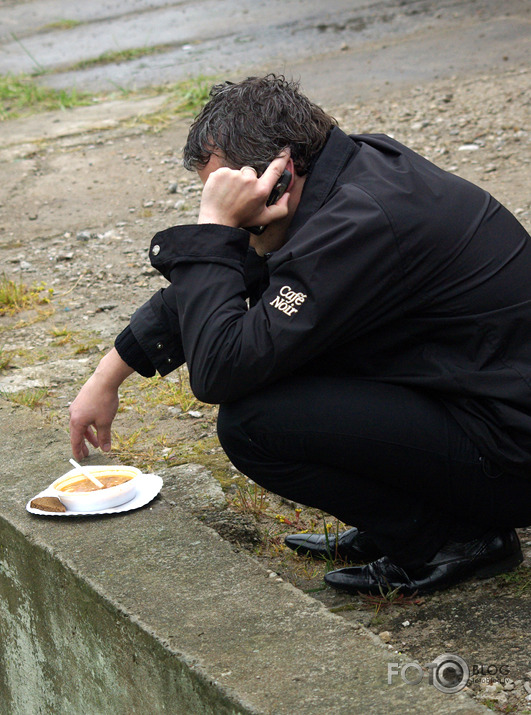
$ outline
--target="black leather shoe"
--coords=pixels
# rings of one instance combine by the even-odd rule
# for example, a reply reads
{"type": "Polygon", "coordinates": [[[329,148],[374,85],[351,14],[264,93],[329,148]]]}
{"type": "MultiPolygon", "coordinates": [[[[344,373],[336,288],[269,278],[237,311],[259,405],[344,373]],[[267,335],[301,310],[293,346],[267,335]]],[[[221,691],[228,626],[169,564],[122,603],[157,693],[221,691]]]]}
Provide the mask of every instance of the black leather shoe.
{"type": "Polygon", "coordinates": [[[298,554],[311,556],[326,559],[333,559],[340,558],[354,563],[371,561],[382,556],[382,551],[376,547],[366,532],[361,532],[356,528],[352,528],[339,535],[337,539],[334,534],[328,534],[328,543],[325,534],[293,534],[285,537],[285,544],[291,549],[295,550],[298,554]]]}
{"type": "Polygon", "coordinates": [[[514,530],[503,532],[491,530],[480,537],[464,543],[448,541],[432,559],[421,567],[407,571],[392,562],[387,556],[365,566],[344,568],[329,572],[324,577],[327,584],[335,588],[353,593],[379,595],[397,589],[405,595],[426,593],[447,588],[472,577],[484,578],[492,576],[514,569],[522,562],[523,558],[517,534],[514,530]]]}

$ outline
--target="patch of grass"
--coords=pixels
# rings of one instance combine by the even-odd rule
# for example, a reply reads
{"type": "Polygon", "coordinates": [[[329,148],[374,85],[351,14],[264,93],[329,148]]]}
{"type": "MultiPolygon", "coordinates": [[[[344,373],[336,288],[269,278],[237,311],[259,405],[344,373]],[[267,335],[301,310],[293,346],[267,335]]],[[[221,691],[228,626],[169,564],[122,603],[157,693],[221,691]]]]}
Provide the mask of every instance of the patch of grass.
{"type": "Polygon", "coordinates": [[[10,279],[3,273],[0,277],[0,315],[7,313],[11,314],[34,306],[40,304],[49,303],[51,294],[51,290],[47,290],[44,285],[40,285],[29,287],[21,282],[16,282],[10,279]]]}
{"type": "Polygon", "coordinates": [[[33,55],[30,51],[24,44],[16,35],[15,33],[11,32],[11,36],[14,41],[18,44],[32,61],[36,68],[33,74],[42,74],[45,72],[45,68],[41,64],[33,55]]]}
{"type": "Polygon", "coordinates": [[[13,357],[13,353],[6,351],[2,348],[0,348],[0,371],[8,368],[11,362],[13,357]]]}
{"type": "Polygon", "coordinates": [[[198,408],[201,404],[194,396],[190,386],[188,372],[185,366],[182,366],[172,373],[171,377],[165,378],[157,376],[142,385],[141,388],[145,394],[145,398],[152,404],[161,404],[169,406],[178,406],[185,412],[198,408]]]}
{"type": "Polygon", "coordinates": [[[39,406],[49,393],[49,388],[44,387],[42,388],[35,388],[18,391],[16,392],[0,391],[0,395],[6,400],[34,409],[39,406]]]}
{"type": "Polygon", "coordinates": [[[217,438],[193,439],[186,440],[174,439],[165,434],[155,434],[156,424],[152,423],[129,433],[113,431],[112,435],[113,453],[128,463],[143,469],[156,471],[158,466],[176,466],[190,462],[199,463],[211,471],[215,478],[231,484],[230,479],[231,470],[227,458],[222,455],[214,455],[210,454],[213,443],[217,442],[217,438]]]}
{"type": "Polygon", "coordinates": [[[70,342],[72,338],[72,334],[66,326],[61,328],[54,326],[49,330],[54,339],[52,343],[55,346],[59,346],[64,345],[70,342]]]}
{"type": "Polygon", "coordinates": [[[61,328],[56,326],[54,326],[50,329],[50,333],[56,338],[60,338],[68,336],[71,336],[71,333],[67,327],[65,326],[61,328]]]}
{"type": "MultiPolygon", "coordinates": [[[[197,114],[208,99],[211,87],[216,78],[200,75],[195,78],[180,81],[174,84],[152,87],[150,91],[155,94],[169,94],[169,106],[161,112],[157,113],[159,123],[163,122],[165,117],[170,117],[176,114],[197,114]]],[[[67,71],[78,71],[98,66],[128,62],[139,58],[162,53],[174,47],[171,43],[151,46],[104,52],[97,57],[82,60],[66,67],[67,71]]],[[[135,94],[135,92],[117,87],[124,94],[135,94]]],[[[66,69],[62,66],[61,71],[66,69]]]]}
{"type": "Polygon", "coordinates": [[[144,405],[139,403],[138,397],[134,393],[132,390],[122,390],[120,392],[120,401],[118,409],[118,413],[129,411],[133,411],[139,415],[145,415],[148,411],[144,405]]]}
{"type": "Polygon", "coordinates": [[[154,425],[147,425],[128,434],[120,434],[118,431],[112,430],[112,447],[111,454],[118,456],[125,463],[145,468],[151,463],[152,464],[155,457],[155,451],[153,445],[146,447],[142,444],[142,439],[146,437],[147,433],[153,431],[154,425]]]}
{"type": "MultiPolygon", "coordinates": [[[[28,319],[19,321],[10,328],[14,330],[28,327],[36,323],[40,322],[45,321],[55,313],[55,308],[43,308],[41,309],[37,309],[36,315],[35,315],[28,319]]],[[[50,297],[46,299],[46,296],[43,296],[43,303],[49,303],[50,297]]],[[[51,296],[54,290],[49,289],[49,296],[51,296]]],[[[34,306],[31,305],[27,305],[26,308],[34,306]]]]}
{"type": "Polygon", "coordinates": [[[201,464],[208,469],[221,485],[224,490],[230,488],[234,483],[232,478],[234,474],[231,469],[229,460],[223,452],[214,452],[213,448],[220,444],[216,436],[212,436],[198,441],[194,443],[189,442],[181,447],[180,456],[181,463],[192,461],[201,464]]]}
{"type": "Polygon", "coordinates": [[[501,585],[511,587],[516,593],[516,595],[521,595],[527,592],[527,594],[531,593],[531,568],[521,565],[516,570],[497,576],[497,582],[501,585]]]}
{"type": "Polygon", "coordinates": [[[91,104],[93,100],[92,95],[82,92],[78,92],[76,88],[69,90],[58,90],[40,85],[32,78],[27,75],[22,74],[18,75],[0,75],[0,121],[27,116],[36,112],[71,108],[77,106],[91,104]]]}
{"type": "Polygon", "coordinates": [[[268,496],[269,492],[253,482],[244,482],[246,483],[237,485],[237,492],[231,501],[234,507],[242,513],[251,514],[258,518],[266,512],[270,504],[268,496]]]}
{"type": "MultiPolygon", "coordinates": [[[[50,355],[47,349],[39,349],[25,348],[21,346],[14,350],[8,351],[4,349],[0,349],[0,370],[1,368],[2,359],[5,358],[7,364],[4,366],[8,369],[11,365],[13,360],[16,359],[16,368],[33,365],[40,362],[44,362],[50,360],[50,355]]],[[[4,334],[7,330],[11,330],[12,328],[0,329],[0,336],[4,334]]]]}
{"type": "MultiPolygon", "coordinates": [[[[423,605],[425,601],[415,593],[409,596],[400,593],[399,588],[386,590],[380,587],[380,595],[376,595],[358,594],[362,601],[362,605],[370,608],[374,608],[374,614],[371,620],[371,627],[382,624],[381,615],[382,610],[392,607],[410,607],[423,605]]],[[[328,609],[333,613],[339,613],[352,610],[359,610],[361,604],[357,603],[350,603],[328,609]]]]}
{"type": "Polygon", "coordinates": [[[113,443],[115,446],[113,451],[121,453],[125,452],[130,453],[138,441],[143,432],[141,428],[127,435],[121,435],[117,432],[113,431],[112,435],[113,443]]]}
{"type": "Polygon", "coordinates": [[[84,354],[99,351],[98,347],[99,341],[98,337],[93,339],[86,342],[76,344],[74,351],[74,355],[84,354]]]}
{"type": "MultiPolygon", "coordinates": [[[[94,58],[90,58],[76,62],[66,68],[69,71],[77,71],[99,66],[104,66],[110,64],[117,64],[134,60],[143,57],[161,53],[168,49],[171,45],[157,45],[155,46],[147,46],[139,48],[134,48],[123,50],[107,51],[94,58]]],[[[61,69],[64,71],[64,67],[61,69]]]]}
{"type": "Polygon", "coordinates": [[[209,99],[210,90],[214,79],[202,76],[200,76],[195,79],[182,81],[170,87],[170,91],[176,102],[175,110],[181,113],[197,113],[209,99]]]}
{"type": "Polygon", "coordinates": [[[379,596],[374,595],[360,594],[360,597],[367,606],[375,609],[373,614],[376,618],[382,609],[392,606],[421,606],[424,602],[424,598],[417,596],[416,592],[410,596],[406,596],[400,592],[399,588],[385,590],[381,585],[379,588],[380,592],[379,596]]]}
{"type": "Polygon", "coordinates": [[[70,355],[76,356],[77,355],[99,351],[98,345],[102,339],[97,336],[91,337],[91,332],[85,331],[73,330],[66,325],[57,327],[55,325],[50,328],[49,332],[53,337],[51,344],[54,347],[58,347],[70,345],[72,349],[70,355]]]}
{"type": "Polygon", "coordinates": [[[159,111],[147,116],[143,116],[132,123],[141,122],[155,128],[166,126],[170,124],[176,116],[195,116],[209,99],[210,89],[216,78],[203,76],[199,76],[193,79],[184,80],[172,85],[163,85],[150,90],[156,94],[168,94],[168,100],[164,107],[159,111]]]}
{"type": "Polygon", "coordinates": [[[82,24],[80,20],[66,19],[59,19],[59,20],[49,23],[43,26],[42,30],[46,31],[51,30],[66,30],[71,29],[78,26],[82,24]]]}
{"type": "MultiPolygon", "coordinates": [[[[33,77],[25,74],[17,75],[0,75],[0,121],[23,117],[43,111],[64,110],[79,106],[91,105],[94,100],[93,95],[76,89],[55,89],[38,84],[33,77]]],[[[163,85],[139,92],[131,91],[117,87],[124,96],[168,94],[168,101],[163,109],[150,115],[133,120],[133,123],[141,121],[149,126],[156,127],[169,124],[175,116],[196,115],[208,99],[210,90],[215,78],[202,76],[193,79],[184,80],[172,85],[163,85]]],[[[116,98],[116,91],[98,94],[98,101],[116,98]]],[[[107,62],[120,60],[110,58],[109,52],[107,62]]],[[[152,54],[150,47],[143,54],[152,54]]],[[[137,52],[133,50],[123,53],[132,53],[137,52]]],[[[85,63],[96,62],[88,59],[85,63]]],[[[125,55],[121,61],[126,61],[125,55]]]]}

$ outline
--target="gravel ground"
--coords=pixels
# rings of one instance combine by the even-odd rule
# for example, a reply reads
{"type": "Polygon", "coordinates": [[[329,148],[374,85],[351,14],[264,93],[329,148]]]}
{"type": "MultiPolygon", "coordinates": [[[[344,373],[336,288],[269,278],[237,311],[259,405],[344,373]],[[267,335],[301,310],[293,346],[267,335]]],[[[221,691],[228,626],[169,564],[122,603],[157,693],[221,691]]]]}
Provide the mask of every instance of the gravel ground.
{"type": "MultiPolygon", "coordinates": [[[[82,109],[40,118],[42,125],[64,123],[67,129],[55,139],[9,142],[10,131],[23,127],[22,122],[3,123],[4,148],[0,150],[0,260],[8,279],[45,286],[40,296],[50,301],[18,313],[0,315],[0,388],[7,398],[36,406],[45,421],[65,428],[65,460],[70,456],[67,435],[67,406],[136,307],[165,283],[148,264],[147,247],[153,233],[175,223],[194,222],[201,188],[197,178],[183,169],[179,157],[189,120],[165,124],[141,119],[120,123],[111,129],[69,133],[68,121],[82,109]]],[[[214,435],[215,408],[195,402],[186,384],[186,373],[180,370],[167,381],[132,378],[122,389],[122,409],[116,420],[116,456],[164,473],[171,484],[180,463],[198,462],[209,467],[224,488],[229,508],[216,504],[199,511],[202,518],[240,548],[249,548],[276,573],[310,592],[334,610],[371,628],[394,650],[407,653],[423,665],[444,652],[457,653],[476,666],[469,686],[480,700],[499,712],[531,713],[531,664],[529,658],[529,617],[531,613],[531,529],[519,530],[526,558],[523,566],[511,576],[466,584],[452,590],[421,599],[373,600],[348,596],[321,588],[324,565],[295,557],[282,548],[282,534],[296,526],[319,528],[319,515],[261,493],[235,472],[223,455],[214,435]]],[[[438,81],[359,104],[326,107],[347,131],[389,133],[441,166],[486,188],[512,210],[527,229],[531,231],[531,134],[530,130],[531,72],[519,70],[496,75],[438,81]]]]}

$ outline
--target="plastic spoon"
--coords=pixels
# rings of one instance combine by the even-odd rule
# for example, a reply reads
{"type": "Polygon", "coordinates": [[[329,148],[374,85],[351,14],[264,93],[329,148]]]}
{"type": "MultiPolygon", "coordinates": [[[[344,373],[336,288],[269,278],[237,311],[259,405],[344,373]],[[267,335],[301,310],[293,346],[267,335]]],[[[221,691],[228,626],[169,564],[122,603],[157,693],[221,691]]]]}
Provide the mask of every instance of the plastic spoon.
{"type": "Polygon", "coordinates": [[[83,467],[77,463],[74,459],[69,459],[69,462],[76,468],[80,471],[82,475],[86,477],[91,481],[99,488],[104,488],[104,486],[97,478],[92,475],[87,471],[83,471],[83,467]]]}

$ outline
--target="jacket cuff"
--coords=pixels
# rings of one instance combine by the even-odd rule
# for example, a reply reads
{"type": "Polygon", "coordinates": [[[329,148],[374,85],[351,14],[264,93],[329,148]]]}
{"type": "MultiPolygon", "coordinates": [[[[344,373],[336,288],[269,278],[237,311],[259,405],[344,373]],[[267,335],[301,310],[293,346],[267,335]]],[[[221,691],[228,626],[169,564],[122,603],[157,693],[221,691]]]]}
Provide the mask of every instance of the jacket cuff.
{"type": "Polygon", "coordinates": [[[153,377],[156,371],[134,336],[129,325],[115,338],[115,347],[121,358],[132,368],[141,375],[145,377],[153,377]]]}
{"type": "Polygon", "coordinates": [[[152,296],[150,300],[138,309],[132,316],[130,325],[132,333],[147,358],[161,376],[165,376],[185,362],[178,321],[174,316],[174,323],[169,323],[164,305],[163,292],[162,290],[152,296]]]}

